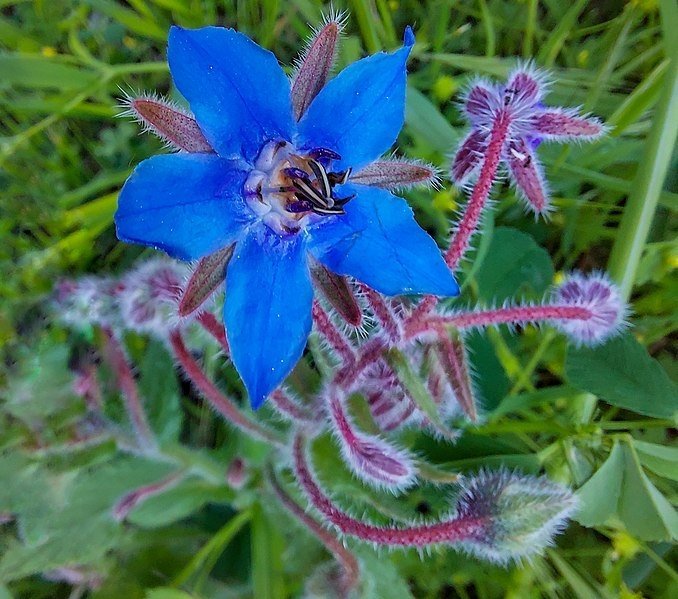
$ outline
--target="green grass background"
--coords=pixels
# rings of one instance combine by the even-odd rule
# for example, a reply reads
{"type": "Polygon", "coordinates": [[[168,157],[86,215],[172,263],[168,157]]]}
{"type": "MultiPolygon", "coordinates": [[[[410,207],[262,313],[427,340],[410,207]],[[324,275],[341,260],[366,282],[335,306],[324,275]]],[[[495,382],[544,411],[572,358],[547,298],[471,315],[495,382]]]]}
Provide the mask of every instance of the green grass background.
{"type": "MultiPolygon", "coordinates": [[[[554,331],[529,328],[517,337],[502,329],[470,338],[487,420],[467,430],[454,448],[414,434],[405,440],[434,462],[462,470],[502,464],[548,475],[582,490],[588,506],[553,548],[532,562],[502,570],[439,548],[421,558],[414,552],[380,552],[349,542],[361,557],[365,576],[364,597],[676,597],[678,587],[671,549],[678,530],[675,509],[678,450],[674,444],[677,405],[675,383],[677,280],[675,139],[678,126],[678,9],[673,1],[561,0],[353,0],[334,4],[351,12],[338,66],[372,52],[397,46],[407,23],[414,26],[418,40],[411,59],[406,124],[398,143],[399,153],[445,166],[464,129],[456,93],[473,76],[503,77],[519,58],[533,60],[554,74],[548,103],[580,107],[605,119],[611,134],[593,145],[540,147],[557,210],[547,224],[527,216],[506,184],[497,187],[495,214],[486,220],[478,251],[464,274],[466,301],[493,302],[512,297],[537,298],[569,269],[608,269],[632,303],[632,332],[598,351],[569,349],[554,331]]],[[[268,450],[233,433],[175,377],[163,346],[132,335],[126,343],[137,364],[154,427],[165,443],[165,458],[196,472],[187,483],[132,512],[131,524],[116,525],[107,514],[113,501],[125,491],[163,476],[168,464],[123,454],[113,438],[82,450],[68,445],[85,409],[70,390],[69,360],[97,342],[96,330],[74,335],[53,322],[44,302],[58,277],[123,272],[143,251],[117,242],[112,225],[118,190],[134,165],[163,148],[131,122],[115,118],[120,89],[154,90],[175,98],[165,60],[166,31],[172,22],[188,27],[216,24],[238,27],[289,65],[328,6],[319,1],[113,0],[0,0],[0,481],[0,513],[15,516],[0,528],[0,597],[147,597],[298,597],[309,574],[328,558],[317,543],[276,507],[259,483],[257,466],[267,460],[268,450]],[[252,485],[235,497],[223,483],[223,467],[234,454],[246,456],[255,469],[252,485]],[[97,591],[54,581],[52,571],[67,565],[106,576],[97,591]]],[[[410,518],[424,502],[431,510],[444,509],[444,492],[425,486],[399,501],[364,491],[347,476],[336,476],[334,492],[343,504],[376,517],[410,518]]],[[[421,222],[442,242],[463,198],[446,183],[440,191],[407,194],[421,222]]],[[[339,472],[335,448],[329,440],[320,449],[320,471],[339,472]]],[[[238,394],[234,372],[208,359],[212,374],[238,394]]]]}

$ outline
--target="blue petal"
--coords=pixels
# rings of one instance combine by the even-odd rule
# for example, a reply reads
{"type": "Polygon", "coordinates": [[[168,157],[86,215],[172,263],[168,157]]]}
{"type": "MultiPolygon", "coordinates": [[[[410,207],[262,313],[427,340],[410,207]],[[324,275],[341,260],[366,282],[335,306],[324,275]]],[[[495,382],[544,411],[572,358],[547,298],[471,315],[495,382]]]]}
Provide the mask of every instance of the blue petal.
{"type": "Polygon", "coordinates": [[[229,158],[241,156],[252,162],[266,142],[273,139],[291,140],[295,127],[290,98],[289,81],[272,53],[262,48],[243,34],[230,29],[210,27],[194,30],[172,27],[169,35],[168,58],[172,76],[177,88],[186,99],[207,139],[218,154],[229,158]]]}
{"type": "Polygon", "coordinates": [[[396,140],[404,121],[406,77],[406,62],[414,41],[412,31],[408,28],[405,38],[406,45],[392,54],[380,53],[361,60],[347,67],[324,87],[312,103],[299,124],[300,146],[307,149],[322,147],[336,151],[343,159],[336,165],[338,169],[350,167],[356,169],[373,161],[389,149],[396,140]]]}
{"type": "Polygon", "coordinates": [[[128,179],[120,192],[115,220],[118,238],[123,241],[152,246],[164,251],[173,257],[185,260],[195,260],[222,248],[236,239],[243,227],[253,216],[245,205],[241,192],[247,173],[239,164],[208,154],[172,154],[155,156],[139,164],[128,179]]]}
{"type": "Polygon", "coordinates": [[[405,201],[380,188],[347,183],[338,190],[339,195],[357,194],[346,206],[346,215],[334,217],[327,217],[310,230],[311,240],[309,248],[315,257],[336,273],[352,276],[385,295],[422,293],[446,296],[455,296],[459,294],[459,288],[433,240],[415,221],[411,209],[405,201]]]}
{"type": "Polygon", "coordinates": [[[305,243],[300,236],[284,239],[276,235],[262,225],[254,227],[237,246],[227,272],[224,317],[233,362],[247,389],[252,407],[256,410],[271,392],[284,380],[301,356],[311,329],[311,311],[313,295],[307,263],[305,243]]]}

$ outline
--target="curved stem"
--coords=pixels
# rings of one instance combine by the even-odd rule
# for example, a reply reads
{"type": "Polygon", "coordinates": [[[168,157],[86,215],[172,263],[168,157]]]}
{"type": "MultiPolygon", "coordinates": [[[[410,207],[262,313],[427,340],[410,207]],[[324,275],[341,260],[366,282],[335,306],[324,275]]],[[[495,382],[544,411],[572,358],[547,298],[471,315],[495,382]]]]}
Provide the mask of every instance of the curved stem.
{"type": "Polygon", "coordinates": [[[349,552],[343,544],[295,502],[283,488],[270,468],[268,474],[268,481],[271,487],[285,508],[303,524],[325,547],[334,557],[344,570],[344,575],[342,583],[344,593],[348,596],[352,589],[356,587],[359,581],[360,567],[358,562],[354,555],[349,552]]]}
{"type": "Polygon", "coordinates": [[[390,526],[377,526],[355,519],[335,505],[323,492],[318,485],[307,461],[307,452],[305,438],[299,433],[294,442],[295,473],[302,489],[312,505],[344,534],[354,536],[364,541],[395,547],[423,547],[440,543],[456,543],[475,538],[483,533],[484,523],[479,519],[451,519],[435,523],[401,528],[390,526]]]}
{"type": "Polygon", "coordinates": [[[174,330],[170,335],[170,344],[179,363],[188,377],[201,392],[213,408],[235,427],[247,434],[264,441],[283,447],[283,443],[275,433],[263,427],[247,418],[230,399],[225,396],[207,376],[192,356],[186,347],[178,330],[174,330]]]}
{"type": "Polygon", "coordinates": [[[156,446],[152,430],[145,414],[134,375],[125,355],[123,348],[110,327],[102,327],[105,342],[104,349],[104,354],[113,370],[122,393],[124,404],[133,426],[136,438],[140,446],[146,448],[152,448],[156,446]]]}

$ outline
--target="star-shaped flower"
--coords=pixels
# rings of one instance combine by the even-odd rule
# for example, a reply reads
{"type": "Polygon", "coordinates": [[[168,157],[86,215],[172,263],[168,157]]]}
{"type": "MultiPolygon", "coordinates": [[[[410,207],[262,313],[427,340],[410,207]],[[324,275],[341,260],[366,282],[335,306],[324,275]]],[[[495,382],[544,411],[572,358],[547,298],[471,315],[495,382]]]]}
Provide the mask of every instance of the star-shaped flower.
{"type": "MultiPolygon", "coordinates": [[[[191,262],[233,246],[226,277],[225,323],[233,362],[243,380],[255,409],[281,383],[301,356],[310,330],[313,293],[309,271],[309,255],[335,273],[352,276],[385,295],[423,293],[447,296],[458,295],[458,287],[432,239],[417,225],[408,204],[375,182],[392,168],[375,160],[392,146],[403,124],[407,60],[415,38],[408,27],[403,47],[392,53],[380,53],[354,63],[329,82],[312,74],[330,70],[322,61],[297,75],[293,88],[274,55],[235,30],[214,27],[192,30],[173,27],[169,35],[168,58],[174,83],[190,105],[194,118],[147,98],[147,122],[185,152],[155,156],[139,164],[122,189],[115,219],[118,236],[123,241],[153,246],[174,257],[191,262]]],[[[315,60],[327,55],[312,45],[315,60]]]]}
{"type": "Polygon", "coordinates": [[[471,124],[471,130],[460,146],[453,160],[451,176],[455,183],[463,185],[474,179],[488,153],[500,152],[502,161],[506,166],[512,181],[528,208],[539,214],[548,213],[550,206],[542,168],[533,150],[543,141],[593,140],[605,132],[605,128],[597,118],[580,115],[576,109],[566,109],[558,107],[546,107],[542,102],[546,87],[543,74],[529,67],[519,67],[510,75],[506,84],[502,85],[483,80],[476,81],[469,89],[464,100],[464,111],[471,124]],[[492,130],[502,134],[495,137],[504,140],[500,147],[492,147],[492,130]]]}

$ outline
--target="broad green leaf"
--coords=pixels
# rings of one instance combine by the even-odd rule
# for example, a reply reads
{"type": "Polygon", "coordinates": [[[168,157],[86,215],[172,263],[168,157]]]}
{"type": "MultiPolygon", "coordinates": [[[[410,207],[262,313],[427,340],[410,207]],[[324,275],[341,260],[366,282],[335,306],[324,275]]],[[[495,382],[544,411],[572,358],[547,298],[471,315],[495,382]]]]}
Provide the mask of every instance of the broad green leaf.
{"type": "Polygon", "coordinates": [[[172,359],[162,343],[155,341],[151,341],[146,349],[139,363],[140,374],[139,387],[146,411],[151,425],[161,442],[175,441],[180,433],[182,418],[179,387],[172,359]]]}
{"type": "Polygon", "coordinates": [[[97,74],[90,70],[82,69],[57,58],[49,58],[39,55],[14,53],[10,54],[0,54],[0,88],[6,85],[36,89],[54,88],[64,90],[82,89],[96,80],[97,74]]]}
{"type": "Polygon", "coordinates": [[[364,599],[412,599],[413,597],[406,580],[405,581],[393,563],[365,547],[351,548],[360,559],[361,567],[361,584],[360,597],[364,599]]]}
{"type": "Polygon", "coordinates": [[[619,516],[626,525],[629,531],[644,540],[652,541],[663,540],[678,540],[678,514],[665,497],[661,494],[644,473],[632,446],[628,443],[624,443],[625,460],[624,487],[620,498],[618,511],[619,516]]]}
{"type": "Polygon", "coordinates": [[[134,508],[127,517],[128,521],[145,528],[155,528],[167,525],[185,518],[196,512],[208,503],[230,502],[234,496],[233,490],[225,486],[219,487],[209,484],[202,480],[193,478],[182,482],[177,485],[147,499],[134,508]]]}
{"type": "Polygon", "coordinates": [[[579,490],[577,494],[581,502],[581,506],[576,518],[584,526],[596,526],[606,524],[614,515],[623,522],[629,532],[646,541],[675,540],[678,536],[678,514],[668,501],[657,489],[647,477],[630,442],[617,440],[609,457],[600,469],[579,490]]]}
{"type": "Polygon", "coordinates": [[[616,442],[608,458],[594,475],[578,490],[577,495],[580,501],[580,506],[576,516],[577,521],[586,526],[602,525],[616,512],[622,486],[624,469],[624,452],[620,444],[616,442]]]}
{"type": "Polygon", "coordinates": [[[109,550],[124,538],[125,530],[112,516],[112,509],[116,502],[131,490],[161,479],[168,474],[169,465],[136,457],[120,457],[78,472],[54,473],[18,454],[13,454],[0,459],[0,473],[8,472],[9,476],[1,476],[2,480],[12,480],[12,486],[0,485],[0,509],[15,514],[21,533],[20,542],[13,543],[0,557],[0,581],[12,581],[33,574],[74,564],[87,565],[100,564],[109,550]]]}
{"type": "Polygon", "coordinates": [[[641,462],[645,467],[657,474],[678,482],[678,447],[669,447],[661,445],[639,441],[634,439],[634,446],[641,462]]]}
{"type": "Polygon", "coordinates": [[[509,227],[497,227],[495,231],[486,257],[482,267],[476,275],[480,298],[488,303],[501,302],[506,299],[533,298],[541,297],[553,281],[554,271],[548,252],[537,243],[530,235],[509,227]]]}
{"type": "Polygon", "coordinates": [[[625,333],[600,347],[592,348],[569,348],[566,362],[566,377],[573,386],[595,394],[610,404],[648,416],[675,419],[678,413],[678,390],[657,361],[650,357],[645,350],[630,333],[625,333]]]}

